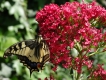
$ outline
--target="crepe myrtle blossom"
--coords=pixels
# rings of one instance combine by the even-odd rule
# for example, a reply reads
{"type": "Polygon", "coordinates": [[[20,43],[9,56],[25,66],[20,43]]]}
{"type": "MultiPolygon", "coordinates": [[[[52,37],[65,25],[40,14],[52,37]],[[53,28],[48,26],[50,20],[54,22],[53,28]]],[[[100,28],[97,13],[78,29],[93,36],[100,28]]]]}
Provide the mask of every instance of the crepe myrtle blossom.
{"type": "MultiPolygon", "coordinates": [[[[78,73],[82,73],[82,68],[83,66],[87,66],[88,70],[92,68],[93,68],[93,61],[92,61],[88,58],[93,54],[97,54],[94,52],[98,50],[97,49],[106,45],[106,33],[104,32],[103,31],[103,26],[106,26],[106,10],[95,2],[89,3],[83,3],[75,2],[69,3],[71,2],[67,2],[64,4],[59,6],[56,4],[52,4],[54,3],[45,6],[44,8],[37,12],[36,16],[36,20],[38,21],[40,28],[39,26],[40,33],[46,41],[49,46],[50,52],[50,62],[54,64],[54,70],[58,69],[56,68],[60,63],[65,68],[70,68],[70,67],[78,71],[78,73]],[[78,53],[79,54],[75,57],[71,55],[73,53],[70,51],[74,48],[77,50],[78,53]],[[92,54],[90,54],[91,52],[92,52],[92,54]],[[92,51],[92,50],[93,48],[93,52],[92,51]]],[[[104,48],[104,50],[105,52],[106,48],[104,48]]]]}

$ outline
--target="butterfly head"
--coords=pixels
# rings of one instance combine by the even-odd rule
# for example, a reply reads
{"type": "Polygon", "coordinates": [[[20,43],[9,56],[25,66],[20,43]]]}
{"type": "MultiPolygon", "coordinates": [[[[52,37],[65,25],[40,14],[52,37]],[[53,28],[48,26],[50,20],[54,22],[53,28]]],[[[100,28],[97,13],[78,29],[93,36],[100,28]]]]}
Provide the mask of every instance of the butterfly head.
{"type": "Polygon", "coordinates": [[[39,44],[43,39],[42,35],[38,35],[36,39],[37,40],[38,40],[39,44]]]}
{"type": "Polygon", "coordinates": [[[42,35],[39,35],[38,36],[41,40],[42,38],[43,40],[42,35]]]}

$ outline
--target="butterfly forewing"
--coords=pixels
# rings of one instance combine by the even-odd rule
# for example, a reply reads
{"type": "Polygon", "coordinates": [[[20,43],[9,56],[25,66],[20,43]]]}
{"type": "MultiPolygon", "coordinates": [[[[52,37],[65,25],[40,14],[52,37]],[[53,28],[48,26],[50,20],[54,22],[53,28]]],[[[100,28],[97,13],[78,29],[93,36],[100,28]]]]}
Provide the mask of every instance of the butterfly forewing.
{"type": "Polygon", "coordinates": [[[15,44],[9,47],[4,53],[4,57],[11,56],[12,54],[16,54],[24,56],[28,56],[30,52],[34,49],[36,41],[34,40],[25,40],[27,41],[23,41],[15,44]]]}
{"type": "Polygon", "coordinates": [[[37,39],[33,40],[35,39],[27,40],[23,41],[15,44],[11,46],[5,51],[4,56],[5,57],[11,56],[13,53],[13,55],[17,55],[20,60],[20,62],[21,62],[30,69],[30,73],[32,73],[34,71],[39,71],[39,67],[38,67],[40,64],[40,69],[42,69],[43,65],[48,61],[49,61],[50,56],[50,52],[48,46],[47,45],[41,36],[38,36],[37,39]]]}

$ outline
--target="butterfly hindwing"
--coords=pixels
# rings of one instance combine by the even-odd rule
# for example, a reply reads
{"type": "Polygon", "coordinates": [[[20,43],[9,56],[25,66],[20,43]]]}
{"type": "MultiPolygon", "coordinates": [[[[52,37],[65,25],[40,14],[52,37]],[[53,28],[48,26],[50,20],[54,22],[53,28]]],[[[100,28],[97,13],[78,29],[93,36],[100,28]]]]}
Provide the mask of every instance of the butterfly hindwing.
{"type": "Polygon", "coordinates": [[[33,71],[37,71],[42,70],[43,65],[48,61],[49,61],[50,55],[49,49],[45,42],[40,35],[39,37],[38,35],[37,39],[34,40],[34,39],[22,41],[23,42],[19,42],[9,47],[4,53],[4,57],[7,57],[13,55],[19,56],[17,57],[19,58],[21,63],[22,63],[30,69],[30,75],[33,71]]]}

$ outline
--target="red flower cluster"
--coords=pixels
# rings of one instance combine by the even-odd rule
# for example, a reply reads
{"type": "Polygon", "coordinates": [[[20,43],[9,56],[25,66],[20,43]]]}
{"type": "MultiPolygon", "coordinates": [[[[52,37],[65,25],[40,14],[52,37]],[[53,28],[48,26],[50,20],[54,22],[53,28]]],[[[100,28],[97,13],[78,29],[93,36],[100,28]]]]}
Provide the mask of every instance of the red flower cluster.
{"type": "Polygon", "coordinates": [[[73,65],[72,64],[73,68],[73,69],[77,70],[77,71],[80,75],[82,72],[82,68],[83,66],[87,66],[88,69],[91,69],[92,67],[92,61],[88,59],[88,57],[87,56],[83,56],[83,58],[78,58],[80,57],[75,58],[75,60],[73,61],[75,61],[73,65]]]}
{"type": "Polygon", "coordinates": [[[69,66],[71,62],[69,61],[71,61],[71,57],[69,57],[69,51],[67,50],[67,46],[70,45],[68,44],[73,42],[70,40],[71,41],[70,43],[68,38],[69,32],[68,34],[67,30],[71,30],[67,28],[71,26],[67,26],[66,24],[66,27],[64,27],[67,21],[67,20],[62,19],[63,17],[62,12],[61,14],[61,10],[59,6],[55,4],[51,4],[46,6],[45,5],[44,9],[43,9],[39,12],[37,13],[36,18],[39,23],[40,29],[40,31],[42,35],[45,38],[43,39],[49,38],[49,40],[47,40],[47,42],[49,46],[51,54],[50,57],[51,60],[50,60],[53,64],[58,65],[60,63],[62,63],[64,66],[65,67],[69,66]]]}
{"type": "Polygon", "coordinates": [[[91,74],[94,74],[89,77],[94,77],[96,79],[102,80],[106,80],[106,70],[103,69],[103,65],[99,65],[98,63],[97,69],[91,74]]]}
{"type": "MultiPolygon", "coordinates": [[[[43,37],[45,40],[47,37],[47,44],[49,45],[50,51],[50,60],[56,67],[58,64],[62,64],[65,68],[71,67],[73,64],[76,65],[77,68],[75,69],[80,69],[84,65],[88,66],[88,68],[91,68],[92,64],[88,57],[87,60],[84,56],[88,53],[90,52],[91,48],[97,49],[100,43],[106,41],[106,36],[105,38],[106,33],[102,33],[102,31],[101,26],[105,26],[106,24],[106,10],[100,6],[93,2],[89,4],[81,3],[77,2],[73,2],[71,3],[67,2],[63,5],[59,6],[55,4],[46,5],[43,9],[38,12],[37,12],[36,16],[36,20],[38,21],[40,27],[40,33],[43,37]],[[79,51],[78,49],[80,57],[74,58],[74,60],[72,56],[70,56],[70,49],[76,48],[76,41],[81,47],[79,51]],[[69,47],[71,48],[69,49],[66,48],[69,47]]],[[[80,70],[79,72],[81,72],[80,70]]]]}

